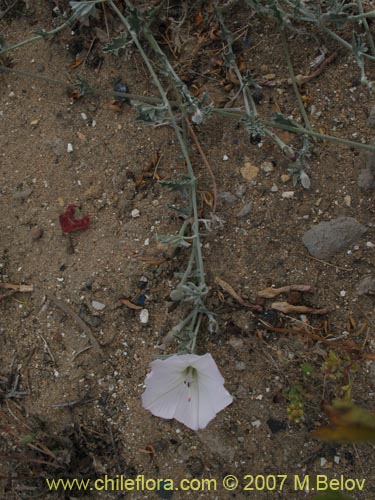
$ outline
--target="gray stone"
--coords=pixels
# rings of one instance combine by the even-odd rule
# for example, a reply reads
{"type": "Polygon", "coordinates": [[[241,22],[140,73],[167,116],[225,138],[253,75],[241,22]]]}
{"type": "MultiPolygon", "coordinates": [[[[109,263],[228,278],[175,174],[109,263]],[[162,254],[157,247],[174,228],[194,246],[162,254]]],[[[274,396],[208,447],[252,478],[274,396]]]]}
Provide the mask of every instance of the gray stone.
{"type": "Polygon", "coordinates": [[[367,276],[360,281],[357,286],[357,291],[358,295],[375,294],[375,278],[372,276],[367,276]]]}
{"type": "Polygon", "coordinates": [[[310,254],[314,257],[322,259],[326,259],[339,252],[348,248],[362,236],[366,231],[366,227],[361,224],[355,219],[351,217],[340,217],[328,222],[322,222],[318,225],[314,226],[303,235],[302,241],[307,248],[310,254]]]}
{"type": "Polygon", "coordinates": [[[222,192],[218,194],[218,197],[219,201],[225,204],[232,204],[236,202],[237,200],[236,196],[229,192],[222,192]]]}
{"type": "Polygon", "coordinates": [[[251,209],[252,205],[251,203],[248,203],[243,206],[243,207],[236,215],[237,218],[240,218],[245,217],[251,213],[251,209]]]}

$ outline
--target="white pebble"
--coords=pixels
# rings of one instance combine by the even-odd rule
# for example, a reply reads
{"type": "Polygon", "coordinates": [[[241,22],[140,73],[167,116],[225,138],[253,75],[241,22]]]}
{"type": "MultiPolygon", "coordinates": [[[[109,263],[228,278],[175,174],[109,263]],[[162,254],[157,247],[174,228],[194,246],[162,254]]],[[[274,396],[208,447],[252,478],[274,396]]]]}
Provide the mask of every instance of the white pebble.
{"type": "Polygon", "coordinates": [[[146,309],[142,309],[140,313],[140,320],[142,324],[147,324],[149,320],[149,311],[146,309]]]}
{"type": "Polygon", "coordinates": [[[96,301],[92,301],[92,306],[95,310],[99,311],[103,310],[106,306],[106,305],[100,302],[96,301]]]}
{"type": "Polygon", "coordinates": [[[271,188],[271,192],[277,192],[278,190],[278,186],[275,184],[273,184],[271,188]]]}
{"type": "Polygon", "coordinates": [[[223,161],[227,161],[229,158],[226,154],[223,156],[223,161]]]}
{"type": "Polygon", "coordinates": [[[136,218],[140,216],[140,211],[137,209],[133,209],[131,213],[132,218],[136,218]]]}
{"type": "Polygon", "coordinates": [[[367,242],[366,243],[366,247],[373,248],[375,247],[375,244],[370,241],[369,241],[367,242]]]}
{"type": "Polygon", "coordinates": [[[345,297],[346,295],[346,291],[345,290],[341,290],[340,293],[340,295],[341,297],[345,297]]]}
{"type": "Polygon", "coordinates": [[[323,457],[321,457],[320,460],[320,466],[323,467],[327,464],[327,459],[323,457]]]}
{"type": "Polygon", "coordinates": [[[259,428],[261,424],[261,421],[259,420],[253,420],[255,421],[251,421],[251,425],[256,428],[259,428]]]}
{"type": "Polygon", "coordinates": [[[73,145],[70,143],[68,143],[67,146],[67,152],[69,153],[73,152],[73,145]]]}
{"type": "Polygon", "coordinates": [[[282,198],[286,199],[290,199],[294,197],[294,191],[286,191],[282,193],[282,198]]]}

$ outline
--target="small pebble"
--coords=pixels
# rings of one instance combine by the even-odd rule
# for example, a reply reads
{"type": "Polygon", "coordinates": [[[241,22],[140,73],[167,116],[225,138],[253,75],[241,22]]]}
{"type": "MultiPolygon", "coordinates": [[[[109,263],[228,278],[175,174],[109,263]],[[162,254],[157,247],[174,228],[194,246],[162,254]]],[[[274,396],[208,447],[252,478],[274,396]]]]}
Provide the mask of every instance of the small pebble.
{"type": "Polygon", "coordinates": [[[223,161],[228,161],[229,159],[229,157],[225,154],[223,157],[223,161]]]}
{"type": "Polygon", "coordinates": [[[346,291],[345,290],[341,290],[340,293],[340,295],[341,297],[345,297],[346,295],[346,291]]]}
{"type": "Polygon", "coordinates": [[[136,218],[140,216],[140,211],[137,209],[133,209],[131,213],[131,217],[134,218],[136,218]]]}
{"type": "Polygon", "coordinates": [[[69,153],[73,152],[73,145],[70,143],[68,143],[67,148],[67,152],[69,153]]]}
{"type": "Polygon", "coordinates": [[[261,164],[261,168],[265,173],[269,173],[273,171],[274,170],[274,166],[273,166],[272,162],[268,161],[266,161],[261,164]]]}
{"type": "Polygon", "coordinates": [[[235,363],[235,369],[238,371],[243,371],[247,369],[247,367],[246,363],[242,361],[239,361],[235,363]]]}
{"type": "Polygon", "coordinates": [[[351,207],[351,197],[352,196],[348,195],[344,197],[344,202],[347,207],[351,207]]]}
{"type": "Polygon", "coordinates": [[[243,348],[244,344],[244,343],[243,339],[233,336],[229,339],[228,343],[235,349],[240,350],[243,348]]]}
{"type": "Polygon", "coordinates": [[[100,302],[96,301],[92,301],[92,305],[93,309],[98,310],[96,311],[101,311],[105,309],[106,305],[100,302]]]}
{"type": "Polygon", "coordinates": [[[237,218],[241,218],[246,216],[250,214],[251,212],[252,203],[248,203],[244,205],[244,206],[236,215],[237,218]]]}
{"type": "Polygon", "coordinates": [[[287,191],[282,193],[282,198],[285,199],[290,199],[294,197],[294,191],[287,191]]]}
{"type": "Polygon", "coordinates": [[[259,428],[261,425],[261,421],[259,420],[253,420],[252,422],[251,420],[251,425],[256,428],[259,428]]]}
{"type": "Polygon", "coordinates": [[[283,183],[287,183],[291,178],[290,175],[286,174],[282,174],[280,177],[280,178],[283,183]]]}
{"type": "Polygon", "coordinates": [[[271,188],[271,192],[277,192],[278,190],[278,188],[276,184],[273,184],[271,188]]]}
{"type": "Polygon", "coordinates": [[[36,241],[42,238],[43,234],[43,229],[37,226],[36,226],[32,228],[30,232],[31,236],[31,239],[34,241],[36,241]]]}
{"type": "Polygon", "coordinates": [[[326,459],[323,457],[321,457],[320,460],[320,466],[323,467],[327,464],[327,459],[326,459]]]}
{"type": "Polygon", "coordinates": [[[146,309],[142,309],[140,313],[140,320],[142,324],[147,324],[149,321],[149,311],[146,309]]]}
{"type": "Polygon", "coordinates": [[[366,242],[366,247],[370,248],[374,248],[375,246],[375,244],[370,241],[366,242]]]}

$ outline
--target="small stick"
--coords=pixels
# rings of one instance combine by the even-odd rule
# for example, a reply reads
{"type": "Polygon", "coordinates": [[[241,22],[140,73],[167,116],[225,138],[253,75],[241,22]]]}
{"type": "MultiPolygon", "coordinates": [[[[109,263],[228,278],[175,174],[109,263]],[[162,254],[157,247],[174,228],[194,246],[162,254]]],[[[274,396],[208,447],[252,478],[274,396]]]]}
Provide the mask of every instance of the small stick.
{"type": "Polygon", "coordinates": [[[76,358],[84,352],[92,348],[94,346],[90,345],[88,346],[87,346],[76,353],[75,353],[73,357],[73,361],[77,359],[76,358]]]}
{"type": "MultiPolygon", "coordinates": [[[[82,68],[83,67],[84,67],[90,54],[93,47],[95,40],[96,42],[96,37],[94,37],[93,40],[92,40],[86,56],[83,62],[82,68]]],[[[103,3],[103,7],[104,9],[104,5],[103,3]]]]}
{"type": "Polygon", "coordinates": [[[110,42],[110,38],[108,24],[106,12],[105,5],[106,4],[102,3],[103,10],[105,22],[107,34],[108,40],[108,42],[110,42]]]}
{"type": "Polygon", "coordinates": [[[0,288],[9,289],[19,292],[32,292],[33,290],[33,285],[19,285],[7,283],[0,283],[0,288]]]}
{"type": "Polygon", "coordinates": [[[253,305],[246,301],[234,290],[232,286],[223,280],[217,277],[216,279],[215,277],[215,283],[216,283],[224,290],[235,299],[238,303],[244,307],[249,308],[253,310],[262,311],[262,307],[258,305],[253,305]]]}
{"type": "Polygon", "coordinates": [[[56,361],[52,353],[46,340],[43,336],[42,334],[39,334],[42,339],[44,342],[46,349],[52,360],[56,365],[56,361]]]}
{"type": "Polygon", "coordinates": [[[98,342],[92,333],[90,328],[67,304],[54,297],[51,294],[46,296],[60,309],[66,314],[75,322],[76,322],[79,326],[89,338],[92,345],[98,353],[103,354],[103,352],[98,342]]]}
{"type": "Polygon", "coordinates": [[[361,359],[375,360],[375,354],[362,353],[360,346],[354,345],[352,346],[342,345],[336,342],[327,339],[321,336],[305,330],[300,330],[285,328],[274,327],[274,326],[264,320],[258,319],[259,322],[264,325],[267,329],[275,332],[284,333],[289,333],[294,334],[305,335],[313,339],[321,342],[334,348],[347,352],[351,353],[355,352],[357,354],[363,358],[361,359]]]}
{"type": "Polygon", "coordinates": [[[353,271],[353,268],[346,268],[339,266],[333,264],[328,262],[314,257],[310,255],[308,255],[308,257],[319,262],[324,264],[328,266],[330,266],[343,271],[353,271]]]}
{"type": "Polygon", "coordinates": [[[204,152],[190,123],[187,117],[185,117],[186,124],[200,154],[209,172],[212,179],[213,187],[213,196],[214,198],[213,203],[213,207],[212,211],[214,214],[216,210],[217,200],[217,186],[214,174],[210,165],[204,152]]]}

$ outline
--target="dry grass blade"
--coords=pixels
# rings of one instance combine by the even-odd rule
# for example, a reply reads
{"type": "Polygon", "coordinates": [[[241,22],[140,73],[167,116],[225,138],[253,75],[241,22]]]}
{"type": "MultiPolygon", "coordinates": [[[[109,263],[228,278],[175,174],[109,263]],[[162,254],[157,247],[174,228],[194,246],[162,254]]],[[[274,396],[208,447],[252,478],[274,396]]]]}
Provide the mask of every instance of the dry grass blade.
{"type": "Polygon", "coordinates": [[[251,304],[243,299],[233,288],[232,286],[223,280],[217,277],[216,279],[215,277],[215,283],[217,284],[225,291],[231,296],[241,305],[244,307],[249,308],[253,310],[261,311],[262,307],[257,305],[251,304]]]}
{"type": "Polygon", "coordinates": [[[298,306],[290,304],[287,302],[275,302],[271,304],[271,308],[278,311],[285,313],[306,313],[318,315],[323,315],[332,312],[332,308],[327,308],[317,309],[306,306],[298,306]]]}
{"type": "Polygon", "coordinates": [[[273,298],[283,293],[287,293],[291,291],[310,292],[314,291],[314,287],[311,285],[289,285],[291,286],[286,286],[278,288],[269,287],[258,292],[258,297],[265,298],[273,298]]]}

